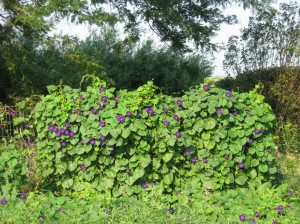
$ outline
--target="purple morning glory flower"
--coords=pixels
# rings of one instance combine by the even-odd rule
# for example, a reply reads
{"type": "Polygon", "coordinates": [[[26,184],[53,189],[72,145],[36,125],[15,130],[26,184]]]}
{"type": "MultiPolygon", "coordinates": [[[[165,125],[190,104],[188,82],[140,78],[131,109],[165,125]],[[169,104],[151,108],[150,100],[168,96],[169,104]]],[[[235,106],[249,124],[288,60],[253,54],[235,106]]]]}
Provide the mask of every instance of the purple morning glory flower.
{"type": "Polygon", "coordinates": [[[173,209],[172,207],[168,209],[168,212],[171,214],[175,213],[174,212],[174,207],[173,209]]]}
{"type": "Polygon", "coordinates": [[[225,154],[224,157],[226,159],[230,158],[229,157],[229,155],[225,154]]]}
{"type": "Polygon", "coordinates": [[[69,131],[67,129],[65,132],[65,135],[69,135],[69,131]]]}
{"type": "Polygon", "coordinates": [[[83,140],[82,139],[81,144],[85,144],[85,141],[83,140]]]}
{"type": "Polygon", "coordinates": [[[197,158],[193,157],[191,160],[192,163],[196,163],[197,162],[197,158]]]}
{"type": "Polygon", "coordinates": [[[29,124],[25,124],[25,129],[28,129],[29,128],[29,124]]]}
{"type": "Polygon", "coordinates": [[[144,189],[148,188],[147,184],[143,181],[141,184],[142,188],[144,189]]]}
{"type": "Polygon", "coordinates": [[[101,134],[100,139],[101,141],[105,141],[106,137],[102,135],[101,134]]]}
{"type": "Polygon", "coordinates": [[[69,122],[65,122],[64,126],[67,128],[70,126],[69,122]]]}
{"type": "Polygon", "coordinates": [[[141,116],[140,113],[137,113],[137,115],[135,116],[138,120],[141,116]]]}
{"type": "Polygon", "coordinates": [[[107,213],[108,215],[109,211],[108,209],[104,209],[103,211],[106,215],[107,213]]]}
{"type": "Polygon", "coordinates": [[[271,223],[273,224],[279,224],[276,220],[271,223]]]}
{"type": "Polygon", "coordinates": [[[150,115],[152,115],[154,112],[152,108],[145,108],[146,112],[150,115]]]}
{"type": "Polygon", "coordinates": [[[157,137],[158,138],[162,137],[158,134],[157,137]]]}
{"type": "Polygon", "coordinates": [[[293,191],[289,191],[288,193],[291,197],[293,195],[293,191]]]}
{"type": "Polygon", "coordinates": [[[243,214],[239,215],[240,222],[241,221],[245,221],[246,219],[246,218],[245,214],[243,214]]]}
{"type": "Polygon", "coordinates": [[[162,109],[164,113],[167,113],[168,111],[168,109],[166,108],[164,108],[162,109]]]}
{"type": "Polygon", "coordinates": [[[178,106],[181,106],[182,104],[182,100],[177,100],[177,102],[176,102],[178,106]]]}
{"type": "Polygon", "coordinates": [[[216,112],[219,116],[220,115],[223,113],[222,110],[223,109],[218,108],[216,112]]]}
{"type": "Polygon", "coordinates": [[[104,127],[106,123],[104,121],[100,121],[99,123],[101,127],[104,127]]]}
{"type": "Polygon", "coordinates": [[[129,168],[125,170],[126,173],[130,173],[130,169],[129,168]]]}
{"type": "Polygon", "coordinates": [[[53,126],[52,130],[54,131],[52,132],[57,132],[58,131],[58,127],[57,126],[53,126]]]}
{"type": "Polygon", "coordinates": [[[162,122],[165,124],[163,125],[167,127],[169,124],[169,122],[167,121],[162,122]]]}
{"type": "Polygon", "coordinates": [[[175,114],[173,118],[174,118],[174,120],[178,121],[179,120],[179,116],[175,114]]]}
{"type": "Polygon", "coordinates": [[[185,150],[184,154],[188,156],[190,155],[190,150],[185,150]]]}
{"type": "Polygon", "coordinates": [[[82,95],[80,95],[80,99],[81,97],[82,101],[85,97],[82,95]]]}
{"type": "Polygon", "coordinates": [[[255,134],[259,134],[261,132],[257,129],[255,129],[254,132],[255,134]]]}
{"type": "Polygon", "coordinates": [[[58,132],[55,132],[57,137],[60,137],[61,135],[61,133],[57,131],[58,132]]]}
{"type": "Polygon", "coordinates": [[[281,205],[280,205],[275,209],[279,212],[281,212],[283,210],[283,206],[281,205]]]}
{"type": "Polygon", "coordinates": [[[179,195],[181,192],[181,190],[177,190],[176,193],[176,195],[179,195]]]}
{"type": "Polygon", "coordinates": [[[132,116],[132,113],[129,111],[127,111],[126,114],[129,118],[130,117],[132,116]]]}
{"type": "Polygon", "coordinates": [[[62,128],[61,127],[60,132],[61,134],[65,134],[65,132],[66,130],[62,128]]]}
{"type": "Polygon", "coordinates": [[[202,158],[203,163],[207,163],[208,161],[208,159],[206,158],[202,158]]]}
{"type": "Polygon", "coordinates": [[[236,113],[238,112],[234,111],[232,112],[231,112],[233,116],[236,116],[238,114],[236,113]]]}
{"type": "Polygon", "coordinates": [[[256,221],[254,218],[250,218],[250,222],[253,223],[257,222],[256,221]]]}
{"type": "Polygon", "coordinates": [[[107,102],[107,97],[106,96],[103,96],[102,95],[101,100],[105,105],[107,102]]]}
{"type": "Polygon", "coordinates": [[[154,185],[156,183],[153,181],[148,182],[151,184],[149,185],[154,185]]]}
{"type": "Polygon", "coordinates": [[[244,168],[244,163],[239,163],[239,168],[242,169],[244,168]]]}
{"type": "Polygon", "coordinates": [[[61,211],[62,213],[63,208],[61,207],[56,210],[60,213],[61,211]]]}
{"type": "Polygon", "coordinates": [[[98,115],[98,111],[97,110],[93,108],[92,110],[92,114],[96,115],[97,113],[98,115]]]}
{"type": "Polygon", "coordinates": [[[1,201],[2,206],[3,205],[6,205],[7,203],[7,201],[4,197],[1,201]]]}
{"type": "Polygon", "coordinates": [[[9,110],[9,116],[14,117],[15,112],[13,110],[9,110]]]}
{"type": "Polygon", "coordinates": [[[176,132],[175,135],[175,136],[179,138],[180,136],[181,138],[181,133],[180,132],[176,132]]]}
{"type": "Polygon", "coordinates": [[[72,131],[69,132],[70,137],[74,137],[75,133],[72,131]]]}
{"type": "Polygon", "coordinates": [[[254,140],[253,139],[249,139],[249,143],[252,144],[253,144],[254,140]]]}
{"type": "Polygon", "coordinates": [[[118,121],[122,123],[125,122],[125,118],[121,115],[117,115],[116,118],[117,116],[118,121]]]}
{"type": "Polygon", "coordinates": [[[254,214],[256,217],[260,217],[260,213],[257,211],[255,211],[254,214]]]}
{"type": "Polygon", "coordinates": [[[20,198],[22,199],[26,199],[27,197],[25,193],[24,192],[20,192],[19,195],[20,198]]]}
{"type": "Polygon", "coordinates": [[[78,115],[80,115],[81,111],[80,109],[75,109],[74,112],[78,115]]]}
{"type": "Polygon", "coordinates": [[[99,86],[99,91],[102,92],[106,91],[105,90],[105,89],[102,85],[100,88],[99,86]]]}
{"type": "Polygon", "coordinates": [[[210,89],[210,86],[208,85],[204,85],[203,88],[206,92],[207,91],[210,89]]]}
{"type": "Polygon", "coordinates": [[[80,169],[83,170],[87,169],[86,168],[86,167],[83,163],[81,166],[80,164],[80,169]]]}
{"type": "Polygon", "coordinates": [[[291,206],[289,205],[286,206],[287,209],[291,209],[291,206]]]}
{"type": "Polygon", "coordinates": [[[227,92],[226,95],[226,97],[230,97],[229,98],[233,96],[231,92],[227,92]]]}
{"type": "Polygon", "coordinates": [[[90,144],[93,145],[95,144],[95,140],[91,137],[90,140],[90,144]]]}
{"type": "Polygon", "coordinates": [[[66,143],[65,142],[61,142],[61,146],[64,147],[66,146],[66,143]]]}

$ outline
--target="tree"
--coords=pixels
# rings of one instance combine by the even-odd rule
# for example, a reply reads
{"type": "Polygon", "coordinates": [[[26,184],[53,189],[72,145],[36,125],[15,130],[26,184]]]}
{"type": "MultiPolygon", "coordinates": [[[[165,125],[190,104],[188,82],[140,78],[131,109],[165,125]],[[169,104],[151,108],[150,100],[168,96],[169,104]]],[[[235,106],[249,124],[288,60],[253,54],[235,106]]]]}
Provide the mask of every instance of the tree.
{"type": "Polygon", "coordinates": [[[296,2],[287,4],[281,4],[279,11],[275,9],[269,9],[260,13],[256,17],[251,17],[247,28],[243,29],[241,37],[231,37],[227,44],[227,50],[223,64],[228,73],[236,75],[240,74],[246,71],[263,70],[273,67],[295,66],[299,66],[300,60],[299,54],[300,44],[300,4],[296,2]]]}

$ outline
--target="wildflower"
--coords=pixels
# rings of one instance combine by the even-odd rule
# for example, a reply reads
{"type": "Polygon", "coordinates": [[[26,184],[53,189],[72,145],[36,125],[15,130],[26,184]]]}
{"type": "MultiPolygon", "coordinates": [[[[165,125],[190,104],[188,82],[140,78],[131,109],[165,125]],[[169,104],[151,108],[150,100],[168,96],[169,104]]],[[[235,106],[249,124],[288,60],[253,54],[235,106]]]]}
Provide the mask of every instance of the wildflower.
{"type": "Polygon", "coordinates": [[[175,114],[173,118],[174,118],[174,120],[178,121],[179,120],[179,116],[175,114]]]}
{"type": "Polygon", "coordinates": [[[131,172],[130,171],[130,169],[128,168],[124,171],[127,173],[131,172]]]}
{"type": "Polygon", "coordinates": [[[75,133],[72,131],[69,132],[70,137],[74,137],[75,133]]]}
{"type": "Polygon", "coordinates": [[[188,156],[189,154],[190,156],[190,150],[185,150],[184,154],[188,156]]]}
{"type": "Polygon", "coordinates": [[[229,98],[233,96],[231,92],[227,92],[226,95],[226,97],[230,97],[229,98]]]}
{"type": "Polygon", "coordinates": [[[175,133],[176,137],[179,137],[177,138],[181,137],[181,133],[180,132],[177,132],[175,133]]]}
{"type": "Polygon", "coordinates": [[[25,193],[24,192],[20,192],[19,195],[20,198],[22,199],[26,199],[27,197],[25,193]]]}
{"type": "Polygon", "coordinates": [[[191,160],[192,163],[196,163],[197,162],[197,158],[193,157],[191,160]]]}
{"type": "Polygon", "coordinates": [[[80,95],[80,99],[81,97],[82,101],[85,97],[82,95],[80,95]]]}
{"type": "Polygon", "coordinates": [[[283,209],[283,206],[281,205],[279,205],[276,209],[279,214],[283,209]]]}
{"type": "Polygon", "coordinates": [[[69,122],[65,122],[65,124],[64,124],[67,129],[70,125],[69,122]]]}
{"type": "Polygon", "coordinates": [[[245,214],[243,214],[239,215],[240,222],[241,221],[245,221],[246,219],[246,218],[245,214]]]}
{"type": "Polygon", "coordinates": [[[257,222],[256,221],[254,218],[250,218],[250,222],[253,223],[257,222]]]}
{"type": "Polygon", "coordinates": [[[107,102],[107,97],[106,96],[103,96],[102,95],[101,100],[105,105],[107,102]]]}
{"type": "Polygon", "coordinates": [[[178,106],[181,106],[182,104],[182,100],[177,100],[177,102],[176,102],[178,106]]]}
{"type": "Polygon", "coordinates": [[[239,168],[242,169],[244,168],[244,163],[239,163],[239,168]]]}
{"type": "Polygon", "coordinates": [[[105,89],[102,85],[100,88],[99,86],[99,91],[102,92],[106,91],[105,90],[105,89]]]}
{"type": "Polygon", "coordinates": [[[206,92],[207,91],[210,89],[210,86],[208,85],[204,85],[203,88],[206,92]]]}
{"type": "Polygon", "coordinates": [[[152,115],[154,112],[152,108],[145,108],[145,109],[148,114],[148,115],[152,115]]]}
{"type": "Polygon", "coordinates": [[[7,201],[4,197],[1,201],[2,206],[3,205],[6,205],[7,203],[7,201]]]}
{"type": "Polygon", "coordinates": [[[58,209],[57,211],[59,212],[62,212],[63,208],[61,207],[59,208],[58,209]]]}
{"type": "Polygon", "coordinates": [[[174,212],[174,207],[173,209],[172,207],[168,209],[168,212],[171,214],[175,213],[174,212]]]}
{"type": "Polygon", "coordinates": [[[261,132],[257,129],[255,129],[254,132],[255,134],[259,134],[261,132]]]}
{"type": "Polygon", "coordinates": [[[100,139],[102,142],[105,141],[106,137],[102,135],[101,134],[100,139]]]}
{"type": "Polygon", "coordinates": [[[108,209],[104,209],[103,211],[106,215],[107,213],[108,215],[109,211],[108,209]]]}
{"type": "Polygon", "coordinates": [[[156,183],[153,181],[148,182],[151,184],[149,185],[154,185],[156,183]]]}
{"type": "Polygon", "coordinates": [[[66,143],[65,142],[61,142],[61,146],[64,147],[66,146],[66,143]]]}
{"type": "Polygon", "coordinates": [[[132,116],[132,113],[129,111],[127,111],[126,114],[129,118],[130,117],[132,116]]]}
{"type": "Polygon", "coordinates": [[[83,163],[81,166],[80,164],[80,169],[83,170],[87,169],[86,168],[86,167],[83,163]]]}
{"type": "Polygon", "coordinates": [[[91,137],[89,142],[90,142],[91,145],[94,145],[95,143],[95,142],[94,138],[91,137]]]}
{"type": "Polygon", "coordinates": [[[168,111],[168,109],[166,108],[164,108],[162,109],[164,113],[167,113],[168,111]]]}
{"type": "Polygon", "coordinates": [[[225,154],[224,157],[226,159],[230,158],[229,157],[229,155],[225,154]]]}
{"type": "Polygon", "coordinates": [[[169,122],[167,121],[162,122],[165,124],[163,125],[167,127],[169,124],[169,122]]]}
{"type": "Polygon", "coordinates": [[[216,112],[219,116],[220,115],[224,112],[221,111],[223,110],[219,108],[219,110],[218,108],[216,112]]]}
{"type": "Polygon", "coordinates": [[[250,144],[253,144],[254,140],[250,138],[249,141],[250,144]]]}
{"type": "Polygon", "coordinates": [[[143,181],[141,184],[142,188],[144,189],[148,188],[147,184],[143,181]]]}
{"type": "Polygon", "coordinates": [[[208,161],[208,159],[206,158],[202,158],[203,163],[207,163],[208,161]]]}
{"type": "Polygon", "coordinates": [[[107,124],[103,121],[100,121],[99,123],[101,127],[103,127],[107,124]]]}
{"type": "Polygon", "coordinates": [[[256,217],[260,217],[260,213],[257,211],[255,211],[254,214],[256,217]]]}
{"type": "Polygon", "coordinates": [[[232,112],[231,112],[233,116],[236,116],[238,114],[236,113],[238,112],[234,111],[232,112]]]}
{"type": "Polygon", "coordinates": [[[177,190],[176,193],[178,196],[181,192],[181,190],[177,190]]]}

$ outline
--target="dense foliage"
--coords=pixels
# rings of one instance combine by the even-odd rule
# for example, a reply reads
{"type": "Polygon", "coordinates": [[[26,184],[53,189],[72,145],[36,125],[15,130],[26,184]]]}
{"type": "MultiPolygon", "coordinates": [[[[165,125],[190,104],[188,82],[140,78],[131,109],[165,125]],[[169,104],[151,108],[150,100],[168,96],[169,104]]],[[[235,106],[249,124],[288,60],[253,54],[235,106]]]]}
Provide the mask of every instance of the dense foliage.
{"type": "Polygon", "coordinates": [[[37,161],[38,172],[44,180],[44,186],[81,191],[88,186],[115,196],[138,194],[142,195],[147,194],[152,185],[159,186],[162,192],[169,194],[169,201],[177,200],[176,192],[184,191],[192,194],[202,189],[213,190],[246,185],[250,183],[256,185],[266,181],[277,171],[274,165],[273,151],[275,146],[272,137],[275,117],[272,113],[269,105],[263,103],[263,97],[254,90],[248,94],[231,93],[224,90],[206,86],[188,91],[180,98],[175,98],[155,93],[155,88],[151,82],[132,92],[121,90],[115,93],[113,88],[107,88],[105,82],[94,80],[94,84],[88,87],[86,92],[68,87],[49,87],[49,95],[42,98],[35,108],[36,129],[38,133],[38,143],[39,153],[37,161]]]}

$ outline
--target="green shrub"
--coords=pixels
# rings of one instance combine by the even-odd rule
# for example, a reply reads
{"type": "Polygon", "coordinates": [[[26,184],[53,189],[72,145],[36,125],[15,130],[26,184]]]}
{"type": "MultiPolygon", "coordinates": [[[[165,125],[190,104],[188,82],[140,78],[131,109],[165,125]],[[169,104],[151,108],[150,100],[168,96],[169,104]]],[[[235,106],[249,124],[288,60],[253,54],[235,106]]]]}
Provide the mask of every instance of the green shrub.
{"type": "Polygon", "coordinates": [[[156,89],[151,82],[132,92],[122,90],[115,93],[113,88],[107,88],[104,82],[94,78],[92,85],[87,87],[87,92],[82,92],[78,89],[72,89],[67,86],[63,87],[49,86],[49,95],[42,98],[35,108],[36,129],[38,134],[38,144],[37,171],[44,180],[44,187],[77,191],[82,191],[87,185],[107,194],[116,197],[130,195],[146,195],[154,186],[159,188],[167,196],[164,200],[172,202],[178,200],[178,193],[183,192],[191,194],[204,190],[209,191],[246,185],[250,183],[256,185],[269,180],[276,171],[273,154],[275,145],[272,139],[275,117],[271,110],[270,106],[263,102],[264,97],[257,93],[257,89],[245,94],[231,93],[221,89],[202,86],[186,92],[181,98],[175,98],[161,94],[155,94],[156,89]]]}

